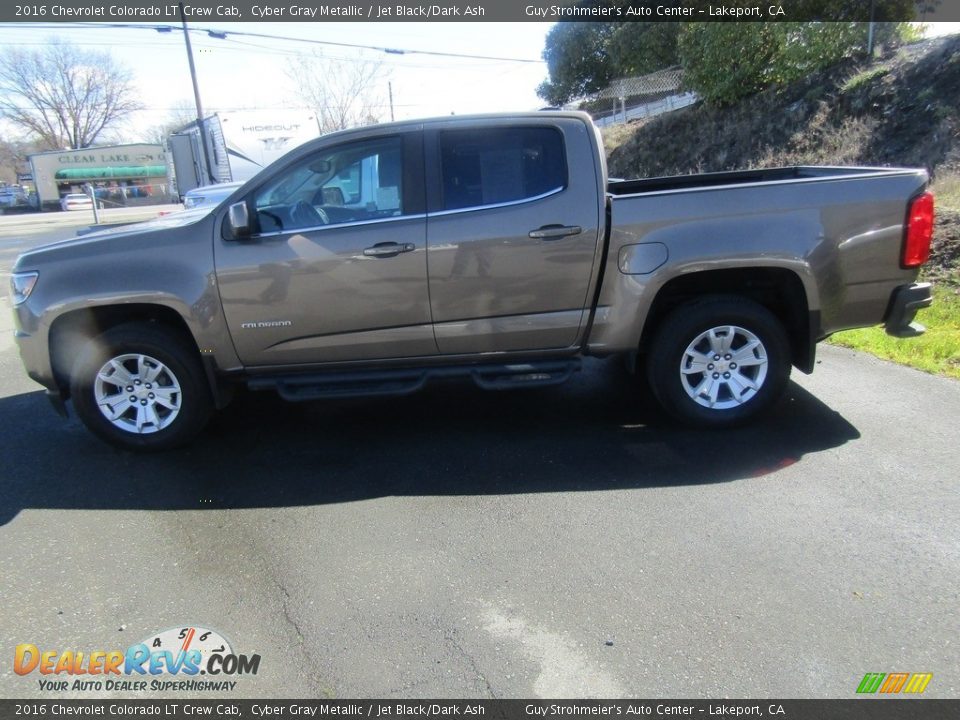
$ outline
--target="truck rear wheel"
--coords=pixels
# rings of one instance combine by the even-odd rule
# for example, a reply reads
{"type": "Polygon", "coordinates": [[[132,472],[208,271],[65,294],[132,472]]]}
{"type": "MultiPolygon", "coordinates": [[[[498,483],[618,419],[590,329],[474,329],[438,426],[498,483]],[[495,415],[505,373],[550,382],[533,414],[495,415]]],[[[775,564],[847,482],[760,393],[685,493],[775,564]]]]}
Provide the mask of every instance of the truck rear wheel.
{"type": "Polygon", "coordinates": [[[212,402],[202,369],[195,353],[179,334],[165,327],[146,323],[131,323],[114,327],[88,342],[77,359],[70,381],[71,394],[76,411],[83,422],[97,436],[118,447],[140,451],[164,450],[187,443],[201,431],[212,413],[212,402]]]}
{"type": "Polygon", "coordinates": [[[790,374],[789,342],[781,324],[766,308],[746,298],[722,296],[693,301],[674,310],[662,322],[652,341],[647,364],[648,379],[653,394],[668,413],[684,423],[704,427],[724,427],[743,423],[769,408],[782,395],[790,374]]]}

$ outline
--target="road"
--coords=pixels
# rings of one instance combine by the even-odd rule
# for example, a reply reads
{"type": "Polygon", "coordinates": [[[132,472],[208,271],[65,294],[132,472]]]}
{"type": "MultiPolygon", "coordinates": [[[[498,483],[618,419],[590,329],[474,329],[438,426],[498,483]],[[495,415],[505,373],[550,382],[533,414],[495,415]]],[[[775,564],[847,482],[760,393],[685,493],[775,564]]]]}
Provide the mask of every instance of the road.
{"type": "MultiPolygon", "coordinates": [[[[75,419],[61,420],[22,373],[5,319],[0,358],[0,577],[0,697],[43,697],[36,672],[23,678],[12,671],[13,648],[22,642],[60,651],[124,649],[167,628],[199,626],[220,631],[240,653],[261,655],[260,671],[218,697],[851,697],[865,672],[933,672],[927,698],[960,695],[960,523],[956,478],[960,384],[826,346],[814,376],[795,375],[787,397],[761,425],[720,433],[679,430],[656,413],[619,364],[592,361],[565,387],[498,394],[453,381],[411,397],[287,405],[267,394],[245,394],[189,449],[147,457],[118,452],[92,438],[75,419]]],[[[27,245],[52,236],[46,231],[19,235],[27,245]]],[[[138,693],[101,691],[92,696],[135,697],[138,693]]],[[[71,689],[54,697],[91,697],[71,689]]]]}

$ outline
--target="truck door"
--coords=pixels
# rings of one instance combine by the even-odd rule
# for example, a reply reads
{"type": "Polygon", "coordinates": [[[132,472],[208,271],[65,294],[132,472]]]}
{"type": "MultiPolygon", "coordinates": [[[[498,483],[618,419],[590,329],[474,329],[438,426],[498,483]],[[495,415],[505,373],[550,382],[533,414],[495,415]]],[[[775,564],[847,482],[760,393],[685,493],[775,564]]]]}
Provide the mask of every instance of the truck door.
{"type": "Polygon", "coordinates": [[[254,223],[253,236],[239,240],[218,239],[215,243],[217,278],[225,316],[240,359],[248,366],[319,363],[435,355],[437,350],[432,331],[427,285],[422,133],[416,132],[351,141],[319,149],[287,165],[251,189],[245,200],[254,223]]]}
{"type": "Polygon", "coordinates": [[[428,130],[426,136],[429,198],[427,235],[430,294],[436,339],[440,352],[452,354],[567,348],[576,342],[588,301],[587,293],[597,249],[600,214],[595,162],[586,126],[582,121],[554,118],[516,122],[470,120],[470,127],[428,130]]]}

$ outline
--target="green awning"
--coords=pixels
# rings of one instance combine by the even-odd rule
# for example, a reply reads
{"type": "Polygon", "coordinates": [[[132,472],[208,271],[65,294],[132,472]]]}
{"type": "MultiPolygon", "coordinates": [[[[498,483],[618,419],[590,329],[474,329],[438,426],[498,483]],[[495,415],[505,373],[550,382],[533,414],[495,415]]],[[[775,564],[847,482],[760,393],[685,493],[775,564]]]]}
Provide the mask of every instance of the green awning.
{"type": "Polygon", "coordinates": [[[168,169],[163,165],[153,165],[151,166],[132,166],[110,167],[78,168],[63,169],[56,172],[55,179],[60,180],[82,180],[111,179],[131,179],[161,177],[165,177],[168,169]]]}

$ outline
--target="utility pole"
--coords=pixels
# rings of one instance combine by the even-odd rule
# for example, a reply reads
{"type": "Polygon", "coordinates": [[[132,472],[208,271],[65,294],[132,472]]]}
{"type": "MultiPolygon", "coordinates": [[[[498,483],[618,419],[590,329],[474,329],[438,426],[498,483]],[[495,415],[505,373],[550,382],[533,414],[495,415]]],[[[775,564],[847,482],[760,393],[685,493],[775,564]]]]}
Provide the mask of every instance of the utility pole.
{"type": "MultiPolygon", "coordinates": [[[[209,180],[216,180],[210,163],[206,130],[203,120],[203,112],[189,32],[185,18],[183,2],[178,2],[188,59],[189,68],[193,87],[197,117],[197,123],[200,135],[204,167],[207,171],[209,180]]],[[[204,181],[201,185],[208,184],[204,181]]]]}
{"type": "Polygon", "coordinates": [[[390,110],[390,114],[391,122],[395,121],[394,112],[394,105],[392,87],[392,81],[388,81],[388,87],[390,110]]]}

